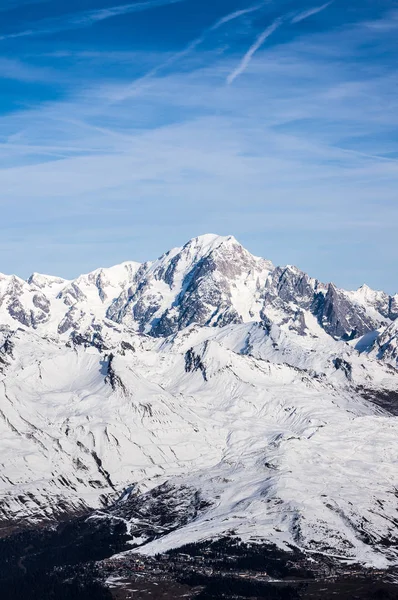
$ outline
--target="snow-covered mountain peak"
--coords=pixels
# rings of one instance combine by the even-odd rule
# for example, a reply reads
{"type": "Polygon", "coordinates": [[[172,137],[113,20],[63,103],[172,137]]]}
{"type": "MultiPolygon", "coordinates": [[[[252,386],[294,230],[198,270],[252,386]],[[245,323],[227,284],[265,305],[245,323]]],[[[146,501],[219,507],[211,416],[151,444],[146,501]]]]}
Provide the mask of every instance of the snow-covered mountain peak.
{"type": "Polygon", "coordinates": [[[365,294],[372,293],[375,291],[365,283],[358,288],[357,292],[361,294],[365,294]]]}
{"type": "Polygon", "coordinates": [[[238,242],[234,236],[221,236],[213,234],[206,234],[197,237],[190,240],[180,248],[175,248],[161,256],[158,260],[152,263],[152,271],[156,271],[160,267],[172,261],[180,263],[180,269],[188,270],[202,261],[211,257],[214,259],[224,257],[224,259],[233,262],[234,258],[244,255],[252,262],[259,261],[267,265],[269,271],[273,268],[272,262],[254,256],[250,253],[238,242]]]}
{"type": "Polygon", "coordinates": [[[14,274],[10,275],[0,273],[0,284],[1,282],[3,288],[9,286],[19,286],[24,284],[25,282],[23,279],[14,274]]]}
{"type": "Polygon", "coordinates": [[[68,280],[59,277],[47,275],[35,272],[31,274],[31,276],[27,279],[27,283],[32,286],[38,289],[54,288],[57,287],[61,288],[67,284],[68,280]]]}
{"type": "Polygon", "coordinates": [[[71,280],[35,273],[26,281],[14,276],[0,276],[0,316],[5,324],[30,327],[52,335],[57,334],[68,338],[89,329],[103,334],[108,321],[158,337],[167,336],[192,325],[220,327],[230,324],[256,322],[290,327],[303,335],[321,335],[317,329],[322,329],[334,338],[355,339],[387,326],[398,316],[398,297],[392,297],[364,286],[355,292],[346,292],[332,283],[325,284],[311,277],[295,266],[276,267],[269,261],[252,255],[234,237],[206,234],[189,240],[184,246],[171,250],[154,261],[141,264],[129,261],[107,268],[100,268],[71,280]]]}
{"type": "Polygon", "coordinates": [[[126,261],[119,264],[108,267],[100,267],[88,273],[80,275],[75,279],[71,281],[74,283],[91,284],[96,282],[98,278],[102,278],[110,285],[115,285],[113,286],[122,285],[127,281],[131,280],[141,266],[141,263],[130,261],[126,261]]]}
{"type": "Polygon", "coordinates": [[[198,255],[204,256],[215,249],[224,244],[238,244],[237,240],[232,236],[223,236],[215,234],[204,234],[191,239],[182,247],[189,249],[195,249],[198,255]]]}
{"type": "Polygon", "coordinates": [[[288,264],[286,265],[285,266],[285,270],[289,271],[297,275],[303,273],[297,266],[288,264]]]}
{"type": "MultiPolygon", "coordinates": [[[[69,281],[35,273],[26,281],[14,276],[0,276],[0,497],[3,520],[34,523],[56,518],[60,510],[68,513],[100,507],[134,487],[134,498],[153,490],[160,498],[165,481],[179,503],[179,489],[198,491],[206,500],[204,512],[185,519],[171,531],[163,529],[147,547],[145,535],[140,536],[141,551],[153,552],[235,531],[243,539],[294,545],[312,551],[324,551],[377,564],[395,559],[398,553],[390,543],[396,536],[397,487],[396,442],[398,431],[398,298],[363,287],[353,293],[319,281],[294,266],[274,267],[269,261],[252,255],[231,236],[204,235],[147,263],[126,262],[109,268],[100,268],[69,281]]],[[[129,529],[135,525],[125,516],[129,529]]]]}
{"type": "Polygon", "coordinates": [[[366,302],[372,303],[370,302],[375,302],[382,297],[387,296],[386,293],[380,290],[375,290],[371,288],[366,284],[363,284],[356,290],[350,293],[359,301],[366,302]]]}

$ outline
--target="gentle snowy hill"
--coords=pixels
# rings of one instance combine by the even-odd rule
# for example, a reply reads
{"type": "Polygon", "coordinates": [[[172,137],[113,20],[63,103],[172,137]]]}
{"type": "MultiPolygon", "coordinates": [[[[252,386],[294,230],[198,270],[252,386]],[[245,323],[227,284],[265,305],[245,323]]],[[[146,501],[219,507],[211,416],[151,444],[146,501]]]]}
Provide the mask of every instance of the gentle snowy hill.
{"type": "Polygon", "coordinates": [[[0,277],[0,507],[3,527],[42,523],[92,508],[99,509],[96,518],[119,519],[126,523],[134,544],[143,552],[154,553],[187,543],[233,533],[246,540],[274,542],[285,549],[290,543],[311,552],[317,550],[382,566],[396,559],[398,490],[398,425],[397,314],[398,298],[363,287],[351,293],[313,279],[295,267],[274,267],[270,261],[252,256],[234,238],[208,235],[196,238],[150,263],[127,262],[108,269],[100,269],[71,281],[34,273],[27,282],[13,276],[0,277]],[[167,506],[172,496],[172,516],[160,526],[146,506],[167,506]],[[105,517],[100,510],[114,502],[115,506],[105,517]]]}

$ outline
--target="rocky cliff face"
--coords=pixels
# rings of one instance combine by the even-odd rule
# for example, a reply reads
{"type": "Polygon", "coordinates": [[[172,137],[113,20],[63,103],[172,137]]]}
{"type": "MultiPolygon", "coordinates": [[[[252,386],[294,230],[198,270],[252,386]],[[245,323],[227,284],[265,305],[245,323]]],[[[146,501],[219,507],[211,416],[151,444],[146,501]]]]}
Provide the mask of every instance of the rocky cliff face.
{"type": "Polygon", "coordinates": [[[398,366],[398,321],[395,321],[381,332],[370,347],[371,353],[379,359],[389,362],[390,364],[398,366]]]}
{"type": "Polygon", "coordinates": [[[41,333],[69,337],[90,327],[98,331],[106,327],[104,323],[109,321],[155,337],[165,337],[194,324],[216,327],[248,322],[290,322],[292,327],[305,331],[305,313],[315,316],[321,328],[334,338],[345,340],[356,339],[374,330],[390,325],[398,316],[398,296],[392,297],[364,286],[356,292],[346,292],[331,284],[326,285],[294,267],[274,267],[271,262],[253,256],[232,237],[206,235],[189,241],[184,247],[171,250],[154,262],[141,264],[129,262],[107,269],[100,269],[71,281],[34,273],[26,282],[14,276],[0,276],[0,320],[12,328],[20,325],[37,330],[41,333]]]}
{"type": "Polygon", "coordinates": [[[307,551],[325,551],[380,566],[396,560],[398,539],[396,523],[397,499],[396,441],[398,437],[397,298],[363,287],[352,293],[321,283],[294,267],[275,267],[268,261],[251,255],[234,238],[208,235],[193,240],[150,263],[129,263],[83,275],[72,281],[36,274],[26,281],[13,276],[0,276],[0,508],[3,525],[23,526],[58,520],[60,516],[95,508],[99,510],[117,501],[115,515],[124,522],[142,552],[154,553],[194,541],[235,534],[247,541],[260,540],[284,547],[290,543],[307,551]],[[142,524],[151,506],[163,514],[148,534],[142,524]],[[124,500],[132,499],[134,512],[123,511],[124,500]],[[163,517],[172,525],[161,530],[158,526],[163,517]]]}

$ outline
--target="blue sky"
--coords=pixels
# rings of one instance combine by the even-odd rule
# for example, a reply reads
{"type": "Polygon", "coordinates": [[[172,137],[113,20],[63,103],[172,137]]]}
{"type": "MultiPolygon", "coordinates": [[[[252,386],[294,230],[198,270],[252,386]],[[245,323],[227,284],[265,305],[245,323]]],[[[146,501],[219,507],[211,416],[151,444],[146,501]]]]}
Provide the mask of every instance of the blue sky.
{"type": "Polygon", "coordinates": [[[394,0],[269,0],[265,1],[217,0],[145,0],[126,3],[101,0],[2,0],[0,11],[0,129],[1,271],[26,277],[34,270],[68,277],[126,260],[147,260],[202,233],[234,234],[251,252],[271,259],[277,264],[295,264],[320,279],[353,289],[364,283],[393,293],[398,291],[398,99],[397,90],[398,2],[394,0]]]}

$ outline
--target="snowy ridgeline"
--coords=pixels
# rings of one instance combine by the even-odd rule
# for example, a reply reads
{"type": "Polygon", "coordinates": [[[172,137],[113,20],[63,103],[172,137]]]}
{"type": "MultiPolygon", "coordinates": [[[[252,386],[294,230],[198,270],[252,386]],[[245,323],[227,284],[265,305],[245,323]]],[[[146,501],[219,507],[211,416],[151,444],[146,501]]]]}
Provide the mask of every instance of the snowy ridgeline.
{"type": "MultiPolygon", "coordinates": [[[[233,237],[206,235],[189,241],[183,248],[175,248],[153,262],[143,264],[128,262],[106,269],[100,269],[71,281],[35,273],[26,281],[14,276],[0,275],[0,313],[1,323],[13,329],[22,325],[35,330],[42,335],[59,335],[65,339],[78,332],[98,332],[115,324],[124,326],[131,330],[159,337],[169,336],[193,324],[218,327],[249,322],[282,323],[289,321],[290,328],[301,334],[308,332],[317,333],[318,327],[312,332],[314,319],[331,337],[347,340],[368,336],[362,342],[362,349],[371,345],[382,355],[398,331],[391,325],[398,316],[398,295],[392,296],[372,290],[365,285],[355,292],[347,292],[312,278],[295,267],[274,267],[270,261],[250,255],[233,237]],[[376,330],[385,335],[377,340],[376,330]]],[[[397,358],[392,348],[388,348],[389,358],[397,358]]]]}
{"type": "Polygon", "coordinates": [[[276,268],[268,261],[252,256],[231,237],[202,236],[148,264],[126,263],[69,281],[35,274],[26,282],[14,277],[0,277],[0,372],[0,488],[3,525],[37,523],[118,501],[114,517],[126,523],[140,552],[157,553],[187,543],[234,533],[247,541],[266,541],[287,549],[288,543],[310,551],[322,551],[382,566],[396,558],[398,490],[398,377],[397,365],[398,298],[363,287],[356,292],[346,292],[312,279],[294,267],[276,268]],[[140,520],[153,501],[157,508],[144,518],[148,522],[161,506],[171,514],[165,522],[152,524],[150,536],[140,520]]]}

